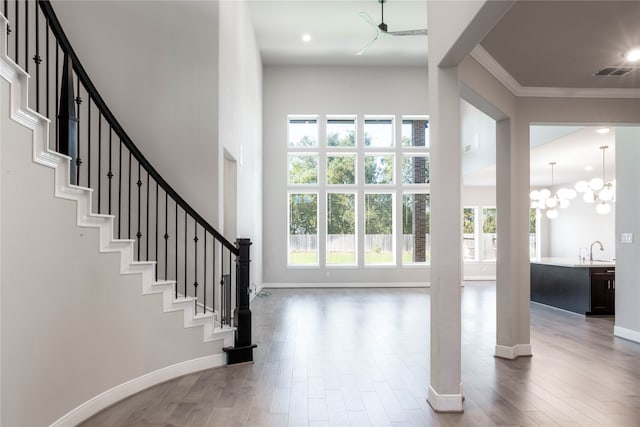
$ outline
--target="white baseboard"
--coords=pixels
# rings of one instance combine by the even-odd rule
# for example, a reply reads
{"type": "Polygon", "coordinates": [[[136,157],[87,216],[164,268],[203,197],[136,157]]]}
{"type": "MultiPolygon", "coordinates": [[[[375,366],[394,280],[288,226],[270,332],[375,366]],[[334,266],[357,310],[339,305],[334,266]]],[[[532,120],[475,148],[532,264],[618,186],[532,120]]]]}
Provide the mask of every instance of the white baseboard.
{"type": "Polygon", "coordinates": [[[640,331],[636,331],[618,326],[614,326],[614,336],[621,338],[638,343],[640,343],[640,331]]]}
{"type": "Polygon", "coordinates": [[[495,345],[495,357],[513,360],[519,357],[527,357],[532,356],[532,351],[531,344],[518,344],[513,346],[509,346],[495,345]]]}
{"type": "Polygon", "coordinates": [[[460,394],[439,394],[433,389],[431,385],[429,387],[427,400],[431,407],[437,412],[459,413],[463,412],[463,403],[462,384],[460,384],[460,394]]]}
{"type": "Polygon", "coordinates": [[[224,365],[225,362],[223,353],[182,362],[162,368],[126,382],[110,389],[96,396],[72,410],[56,421],[49,427],[58,427],[75,426],[95,414],[109,406],[123,399],[152,386],[183,375],[224,365]]]}
{"type": "Polygon", "coordinates": [[[337,283],[331,282],[333,283],[264,283],[261,289],[268,288],[423,288],[430,287],[430,282],[367,282],[359,283],[355,282],[337,283]]]}

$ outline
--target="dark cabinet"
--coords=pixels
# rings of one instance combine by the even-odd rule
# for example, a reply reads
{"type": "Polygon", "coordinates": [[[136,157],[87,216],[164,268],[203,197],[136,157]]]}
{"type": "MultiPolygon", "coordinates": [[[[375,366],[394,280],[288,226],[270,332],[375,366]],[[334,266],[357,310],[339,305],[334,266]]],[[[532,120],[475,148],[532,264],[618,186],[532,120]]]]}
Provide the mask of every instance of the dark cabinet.
{"type": "Polygon", "coordinates": [[[589,265],[572,266],[565,266],[537,263],[531,263],[531,301],[537,302],[581,314],[592,315],[615,315],[615,267],[593,267],[589,265]]]}
{"type": "Polygon", "coordinates": [[[588,314],[597,315],[611,315],[615,314],[615,268],[592,268],[591,271],[590,290],[591,294],[590,298],[591,304],[590,310],[588,314]]]}

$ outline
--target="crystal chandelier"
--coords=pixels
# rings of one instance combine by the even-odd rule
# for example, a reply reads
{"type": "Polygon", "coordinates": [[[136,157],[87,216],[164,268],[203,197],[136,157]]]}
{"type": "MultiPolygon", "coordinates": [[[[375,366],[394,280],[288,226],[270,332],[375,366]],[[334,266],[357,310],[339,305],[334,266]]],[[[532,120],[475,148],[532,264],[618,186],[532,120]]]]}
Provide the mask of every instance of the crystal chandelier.
{"type": "Polygon", "coordinates": [[[602,154],[602,178],[594,178],[589,181],[578,181],[575,186],[576,191],[583,193],[583,200],[587,203],[593,203],[598,202],[596,206],[596,211],[600,214],[604,215],[611,211],[611,206],[609,202],[613,201],[615,197],[615,181],[611,182],[605,182],[605,152],[608,146],[601,146],[602,154]]]}
{"type": "MultiPolygon", "coordinates": [[[[550,189],[545,188],[541,190],[535,190],[530,193],[530,199],[532,200],[531,207],[542,210],[547,209],[546,214],[548,218],[553,219],[558,216],[558,208],[565,208],[569,206],[570,200],[576,197],[576,193],[573,189],[561,188],[554,193],[552,193],[550,189]]],[[[553,187],[554,181],[554,167],[557,162],[550,162],[551,170],[551,187],[553,187]]]]}

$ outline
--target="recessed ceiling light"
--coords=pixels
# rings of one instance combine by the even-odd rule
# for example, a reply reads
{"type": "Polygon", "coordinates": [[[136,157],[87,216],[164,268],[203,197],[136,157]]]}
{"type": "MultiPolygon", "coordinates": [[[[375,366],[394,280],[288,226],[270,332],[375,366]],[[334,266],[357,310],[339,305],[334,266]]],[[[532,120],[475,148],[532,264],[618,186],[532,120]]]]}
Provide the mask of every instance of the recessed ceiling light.
{"type": "Polygon", "coordinates": [[[610,128],[599,128],[601,129],[597,129],[596,132],[600,134],[607,134],[610,130],[610,128]]]}
{"type": "Polygon", "coordinates": [[[588,165],[584,167],[584,170],[587,171],[591,171],[593,170],[593,166],[589,165],[588,165]]]}
{"type": "Polygon", "coordinates": [[[634,62],[640,60],[640,48],[635,48],[625,53],[624,57],[628,60],[626,61],[634,62]]]}
{"type": "Polygon", "coordinates": [[[311,36],[308,34],[303,34],[302,39],[305,42],[310,42],[311,40],[311,36]]]}

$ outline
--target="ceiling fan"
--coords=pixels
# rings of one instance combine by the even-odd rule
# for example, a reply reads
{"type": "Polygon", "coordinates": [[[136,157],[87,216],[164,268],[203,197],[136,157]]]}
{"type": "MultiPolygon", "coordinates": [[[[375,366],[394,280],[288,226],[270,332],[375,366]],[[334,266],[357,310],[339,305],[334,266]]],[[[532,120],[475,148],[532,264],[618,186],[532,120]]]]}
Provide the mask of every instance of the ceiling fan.
{"type": "Polygon", "coordinates": [[[388,27],[384,20],[384,4],[388,0],[377,0],[381,5],[381,20],[380,24],[376,24],[374,20],[365,12],[360,12],[359,14],[363,20],[376,29],[376,33],[375,37],[360,50],[356,55],[361,55],[375,42],[380,39],[390,36],[411,36],[428,35],[428,29],[422,29],[398,31],[388,31],[388,27]]]}

